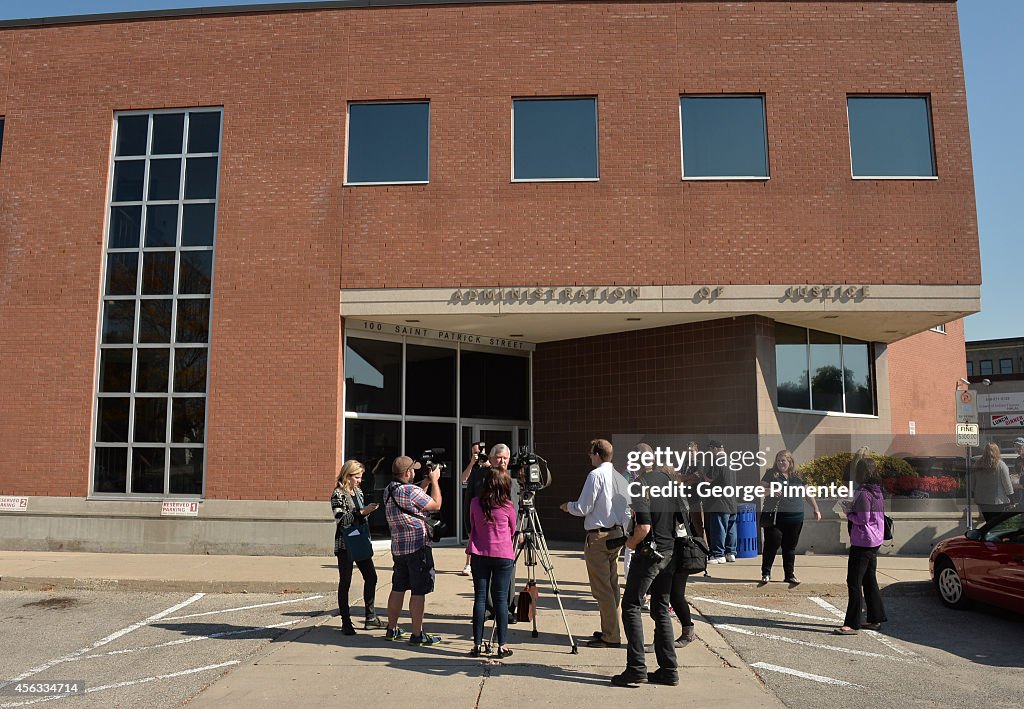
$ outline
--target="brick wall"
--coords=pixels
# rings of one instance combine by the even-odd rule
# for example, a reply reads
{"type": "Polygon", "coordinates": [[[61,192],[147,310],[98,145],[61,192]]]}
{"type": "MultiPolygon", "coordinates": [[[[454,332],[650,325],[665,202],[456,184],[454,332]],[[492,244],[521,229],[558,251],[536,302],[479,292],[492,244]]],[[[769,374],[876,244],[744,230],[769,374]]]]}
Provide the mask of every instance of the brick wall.
{"type": "Polygon", "coordinates": [[[980,283],[964,81],[954,3],[892,3],[608,3],[434,6],[279,12],[0,29],[0,114],[7,116],[0,182],[0,449],[0,493],[83,496],[87,486],[103,235],[112,117],[116,110],[223,105],[224,125],[211,341],[207,492],[213,498],[315,499],[321,497],[339,459],[339,288],[600,283],[980,283]],[[678,96],[703,92],[765,93],[771,178],[768,182],[680,182],[678,96]],[[510,103],[517,96],[581,94],[599,96],[600,182],[510,184],[510,103]],[[939,179],[934,181],[851,181],[844,97],[851,92],[930,93],[939,179]],[[431,99],[431,183],[424,186],[342,188],[346,104],[354,99],[431,99]]]}

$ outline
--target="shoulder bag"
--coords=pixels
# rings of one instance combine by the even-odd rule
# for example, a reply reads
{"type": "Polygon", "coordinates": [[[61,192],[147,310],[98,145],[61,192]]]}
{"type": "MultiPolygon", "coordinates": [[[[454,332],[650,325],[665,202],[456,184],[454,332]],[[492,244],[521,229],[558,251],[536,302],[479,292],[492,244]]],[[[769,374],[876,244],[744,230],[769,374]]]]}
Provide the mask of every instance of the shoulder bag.
{"type": "Polygon", "coordinates": [[[676,527],[676,537],[673,554],[676,570],[691,575],[706,572],[707,562],[710,554],[709,549],[703,540],[694,536],[689,517],[689,511],[685,499],[681,499],[682,504],[677,512],[676,527]]]}
{"type": "Polygon", "coordinates": [[[407,515],[421,520],[425,523],[430,541],[437,542],[447,534],[447,525],[441,520],[428,516],[412,512],[401,505],[394,496],[395,485],[388,490],[388,496],[394,503],[398,509],[407,515]]]}

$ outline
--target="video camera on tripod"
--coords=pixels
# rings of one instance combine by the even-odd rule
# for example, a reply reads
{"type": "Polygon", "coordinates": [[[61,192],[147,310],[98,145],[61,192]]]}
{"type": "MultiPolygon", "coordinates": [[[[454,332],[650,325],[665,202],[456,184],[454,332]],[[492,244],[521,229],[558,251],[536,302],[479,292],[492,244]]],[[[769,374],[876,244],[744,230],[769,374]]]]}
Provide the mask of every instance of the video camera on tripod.
{"type": "Polygon", "coordinates": [[[511,457],[509,463],[509,472],[519,477],[521,484],[525,489],[524,498],[527,493],[531,497],[538,491],[550,485],[553,480],[547,461],[529,450],[528,446],[521,446],[511,457]]]}

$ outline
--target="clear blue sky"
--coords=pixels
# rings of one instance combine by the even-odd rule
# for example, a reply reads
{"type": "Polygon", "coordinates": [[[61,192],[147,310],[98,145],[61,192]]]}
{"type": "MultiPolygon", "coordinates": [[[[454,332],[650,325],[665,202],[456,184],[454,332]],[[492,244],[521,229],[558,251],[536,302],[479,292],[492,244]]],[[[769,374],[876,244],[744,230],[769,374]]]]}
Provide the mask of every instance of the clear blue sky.
{"type": "MultiPolygon", "coordinates": [[[[1024,230],[1016,223],[1024,196],[1021,174],[1024,163],[1024,131],[1019,124],[1024,113],[1024,66],[1020,52],[1020,30],[1024,25],[1024,0],[959,0],[958,4],[966,79],[983,269],[982,312],[966,319],[967,339],[981,339],[1024,336],[1024,314],[1019,284],[1024,278],[1024,230]]],[[[248,0],[247,4],[233,0],[0,0],[0,19],[55,16],[153,9],[249,4],[270,4],[282,0],[248,0]]],[[[957,268],[957,263],[949,263],[951,271],[957,268]]]]}

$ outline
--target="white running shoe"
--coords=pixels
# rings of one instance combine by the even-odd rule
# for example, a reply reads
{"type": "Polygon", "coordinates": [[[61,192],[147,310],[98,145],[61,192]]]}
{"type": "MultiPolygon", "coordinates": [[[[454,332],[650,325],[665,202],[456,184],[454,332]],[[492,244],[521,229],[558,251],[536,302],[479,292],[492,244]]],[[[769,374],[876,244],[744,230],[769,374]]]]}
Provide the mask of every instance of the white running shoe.
{"type": "Polygon", "coordinates": [[[723,557],[716,557],[708,559],[708,564],[721,564],[726,563],[726,559],[723,557]]]}
{"type": "Polygon", "coordinates": [[[725,559],[726,562],[736,562],[736,558],[735,554],[726,554],[725,559]]]}
{"type": "Polygon", "coordinates": [[[467,564],[463,569],[463,570],[459,572],[459,575],[464,576],[470,576],[471,574],[471,565],[467,564]]]}

